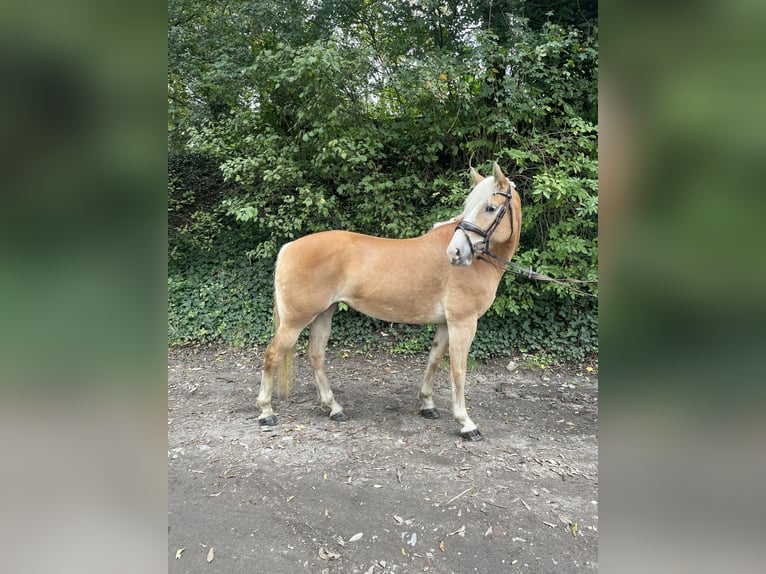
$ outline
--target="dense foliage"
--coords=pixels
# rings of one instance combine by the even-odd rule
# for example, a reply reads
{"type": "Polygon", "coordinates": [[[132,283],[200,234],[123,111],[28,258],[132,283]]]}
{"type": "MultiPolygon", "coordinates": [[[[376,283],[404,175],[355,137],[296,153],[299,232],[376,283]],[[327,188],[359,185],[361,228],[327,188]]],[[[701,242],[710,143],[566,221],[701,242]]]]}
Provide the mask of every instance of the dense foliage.
{"type": "MultiPolygon", "coordinates": [[[[584,1],[577,13],[553,3],[436,1],[400,2],[361,0],[208,3],[198,0],[171,0],[169,7],[169,337],[171,342],[264,343],[270,335],[273,262],[280,245],[298,236],[335,227],[389,237],[412,237],[458,212],[469,189],[468,162],[485,173],[496,160],[515,181],[523,199],[524,227],[517,261],[553,276],[597,279],[597,72],[596,3],[584,1]]],[[[481,323],[472,351],[476,357],[527,350],[576,360],[597,352],[597,307],[595,299],[576,295],[557,284],[531,282],[508,273],[493,306],[481,323]]],[[[355,349],[384,344],[402,352],[427,348],[432,327],[391,326],[345,310],[336,316],[333,340],[341,347],[355,349]]]]}

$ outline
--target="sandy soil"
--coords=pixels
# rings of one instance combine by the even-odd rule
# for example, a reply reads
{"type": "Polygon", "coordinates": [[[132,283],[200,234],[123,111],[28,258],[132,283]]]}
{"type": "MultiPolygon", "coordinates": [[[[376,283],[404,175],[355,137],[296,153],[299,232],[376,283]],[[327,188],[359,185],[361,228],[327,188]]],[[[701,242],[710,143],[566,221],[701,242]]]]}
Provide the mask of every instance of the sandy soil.
{"type": "Polygon", "coordinates": [[[560,573],[598,570],[598,382],[594,364],[541,369],[524,363],[511,373],[504,358],[482,363],[469,369],[467,391],[469,411],[485,438],[479,443],[464,442],[451,416],[448,371],[440,369],[433,393],[442,418],[428,421],[419,416],[417,394],[426,358],[377,353],[357,354],[328,349],[328,373],[336,397],[350,420],[336,424],[319,408],[305,356],[296,356],[296,382],[289,400],[274,399],[277,427],[259,428],[255,402],[263,350],[200,349],[170,349],[168,367],[168,465],[169,533],[168,564],[170,573],[202,572],[292,574],[301,572],[378,574],[386,572],[481,573],[509,572],[560,573]]]}

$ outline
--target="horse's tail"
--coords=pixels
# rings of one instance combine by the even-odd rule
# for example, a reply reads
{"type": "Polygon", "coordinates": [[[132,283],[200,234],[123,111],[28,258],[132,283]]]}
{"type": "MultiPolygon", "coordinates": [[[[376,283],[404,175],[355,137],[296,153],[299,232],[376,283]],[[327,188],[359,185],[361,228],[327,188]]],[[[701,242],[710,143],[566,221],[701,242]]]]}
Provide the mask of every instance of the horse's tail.
{"type": "MultiPolygon", "coordinates": [[[[295,351],[294,346],[291,346],[282,359],[278,367],[276,375],[278,386],[278,394],[283,398],[287,398],[290,394],[294,373],[294,355],[295,351]]],[[[275,295],[273,311],[273,319],[275,336],[278,333],[280,324],[280,318],[275,295]]]]}

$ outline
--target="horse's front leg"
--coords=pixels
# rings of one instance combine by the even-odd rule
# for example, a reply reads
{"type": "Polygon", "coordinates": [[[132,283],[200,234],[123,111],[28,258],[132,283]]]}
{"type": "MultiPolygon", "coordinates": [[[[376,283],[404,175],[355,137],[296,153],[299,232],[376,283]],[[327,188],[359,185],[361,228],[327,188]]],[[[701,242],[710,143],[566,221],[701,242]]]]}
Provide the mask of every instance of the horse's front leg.
{"type": "Polygon", "coordinates": [[[446,324],[440,324],[437,328],[432,344],[422,384],[419,395],[421,402],[420,415],[428,419],[434,419],[439,418],[439,413],[435,406],[433,399],[433,385],[436,372],[441,361],[446,351],[449,341],[448,329],[446,324]]]}
{"type": "Polygon", "coordinates": [[[461,435],[465,440],[476,441],[481,440],[482,436],[477,427],[468,415],[465,403],[465,396],[464,391],[468,354],[476,329],[476,320],[456,324],[449,324],[449,341],[450,365],[452,384],[452,402],[454,419],[461,425],[461,435]]]}

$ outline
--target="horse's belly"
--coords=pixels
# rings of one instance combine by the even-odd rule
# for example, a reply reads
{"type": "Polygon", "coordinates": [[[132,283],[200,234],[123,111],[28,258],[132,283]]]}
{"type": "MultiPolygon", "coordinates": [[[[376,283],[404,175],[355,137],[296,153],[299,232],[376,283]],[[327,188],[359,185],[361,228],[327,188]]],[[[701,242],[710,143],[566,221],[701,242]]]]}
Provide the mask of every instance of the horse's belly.
{"type": "Polygon", "coordinates": [[[445,319],[443,307],[439,304],[434,302],[417,302],[402,300],[395,300],[367,299],[360,297],[350,297],[343,299],[347,304],[359,312],[377,319],[389,322],[416,324],[443,323],[445,319]]]}

